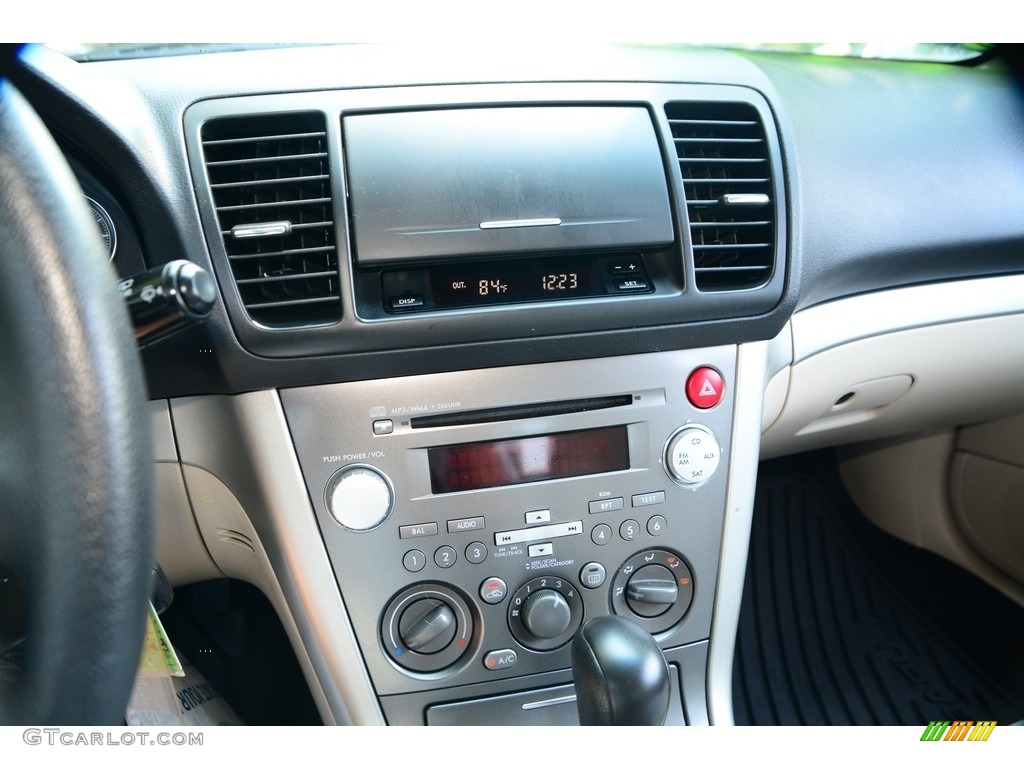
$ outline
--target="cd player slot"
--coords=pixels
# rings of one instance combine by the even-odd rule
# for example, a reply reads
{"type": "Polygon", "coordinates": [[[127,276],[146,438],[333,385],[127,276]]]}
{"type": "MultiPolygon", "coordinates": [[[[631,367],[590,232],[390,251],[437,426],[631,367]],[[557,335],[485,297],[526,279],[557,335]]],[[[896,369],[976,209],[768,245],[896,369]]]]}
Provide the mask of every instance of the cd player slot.
{"type": "Polygon", "coordinates": [[[556,401],[500,407],[414,417],[410,421],[410,428],[417,429],[482,424],[601,410],[632,405],[634,398],[632,394],[619,395],[556,401]]]}

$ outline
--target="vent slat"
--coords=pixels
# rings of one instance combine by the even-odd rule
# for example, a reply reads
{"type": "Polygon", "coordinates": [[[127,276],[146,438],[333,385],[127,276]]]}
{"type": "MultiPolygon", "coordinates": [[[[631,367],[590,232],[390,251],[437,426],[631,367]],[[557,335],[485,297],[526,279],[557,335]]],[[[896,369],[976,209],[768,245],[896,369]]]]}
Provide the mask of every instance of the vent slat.
{"type": "Polygon", "coordinates": [[[306,305],[320,304],[336,302],[336,299],[332,297],[318,297],[316,298],[310,298],[271,302],[266,302],[249,305],[249,309],[254,310],[284,308],[306,305]]]}
{"type": "MultiPolygon", "coordinates": [[[[766,220],[760,221],[733,221],[728,225],[732,227],[743,227],[766,226],[771,225],[773,222],[766,220]]],[[[690,224],[691,229],[709,228],[722,226],[721,222],[712,222],[692,221],[690,224]]]]}
{"type": "Polygon", "coordinates": [[[299,199],[237,205],[217,206],[216,208],[217,212],[246,210],[251,209],[261,209],[275,207],[286,207],[304,205],[328,203],[332,201],[330,197],[321,197],[319,198],[299,199]]]}
{"type": "Polygon", "coordinates": [[[704,157],[701,162],[714,164],[719,163],[723,164],[727,163],[748,164],[765,162],[765,158],[746,158],[726,157],[722,158],[714,157],[704,157]]]}
{"type": "Polygon", "coordinates": [[[310,138],[325,138],[327,134],[323,131],[314,132],[287,134],[282,134],[224,139],[214,140],[203,140],[203,148],[209,147],[244,144],[265,141],[277,141],[310,138]]]}
{"type": "Polygon", "coordinates": [[[726,291],[747,289],[764,285],[772,276],[775,254],[775,231],[772,172],[765,131],[756,108],[749,104],[736,102],[671,102],[665,107],[678,160],[690,222],[690,231],[697,288],[702,291],[726,291]]]}
{"type": "Polygon", "coordinates": [[[293,328],[337,322],[342,316],[330,170],[325,119],[321,113],[287,113],[274,115],[220,118],[204,124],[201,138],[219,234],[241,302],[253,321],[274,328],[293,328]],[[235,238],[233,228],[255,234],[235,238]],[[265,227],[265,231],[252,225],[285,225],[265,227]]]}
{"type": "Polygon", "coordinates": [[[325,174],[320,174],[313,176],[303,176],[242,181],[234,182],[229,182],[210,185],[213,190],[245,187],[252,186],[269,185],[302,182],[321,181],[329,179],[329,175],[325,174]]]}
{"type": "Polygon", "coordinates": [[[677,146],[681,145],[702,143],[715,145],[738,144],[760,144],[764,141],[759,138],[705,138],[696,137],[692,138],[675,138],[674,142],[677,146]]]}
{"type": "Polygon", "coordinates": [[[693,244],[694,250],[738,250],[764,248],[770,247],[772,243],[764,242],[758,243],[743,243],[721,244],[693,244]]]}
{"type": "Polygon", "coordinates": [[[696,271],[699,274],[711,274],[725,272],[731,272],[735,273],[744,272],[748,273],[753,272],[762,273],[770,270],[772,268],[767,265],[756,265],[754,266],[729,266],[707,267],[697,268],[696,271]]]}
{"type": "Polygon", "coordinates": [[[277,282],[292,280],[327,278],[336,278],[338,273],[330,271],[325,272],[305,273],[301,273],[282,275],[273,275],[264,277],[244,279],[240,279],[236,281],[239,285],[271,284],[277,282]]]}
{"type": "MultiPolygon", "coordinates": [[[[292,223],[291,228],[293,231],[299,229],[320,229],[333,227],[333,220],[320,220],[322,221],[317,221],[302,223],[292,223]]],[[[227,237],[232,235],[232,231],[229,229],[220,231],[221,237],[227,237]]],[[[295,252],[298,252],[306,249],[299,249],[295,252]]]]}
{"type": "Polygon", "coordinates": [[[299,248],[293,249],[272,251],[261,253],[236,254],[228,256],[230,260],[257,259],[261,258],[266,259],[303,254],[307,254],[328,253],[334,250],[334,246],[323,246],[319,247],[299,248]]]}
{"type": "Polygon", "coordinates": [[[764,184],[768,182],[769,178],[740,178],[721,176],[722,177],[704,178],[691,178],[683,177],[684,184],[714,184],[726,181],[730,184],[764,184]]]}
{"type": "Polygon", "coordinates": [[[321,159],[326,159],[328,156],[326,152],[319,152],[315,153],[310,153],[291,155],[285,155],[270,157],[256,157],[207,162],[207,168],[218,168],[232,166],[249,165],[300,160],[321,159]]]}
{"type": "Polygon", "coordinates": [[[717,120],[707,119],[703,120],[699,119],[669,119],[670,125],[703,126],[722,126],[751,127],[759,125],[756,121],[750,120],[717,120]]]}

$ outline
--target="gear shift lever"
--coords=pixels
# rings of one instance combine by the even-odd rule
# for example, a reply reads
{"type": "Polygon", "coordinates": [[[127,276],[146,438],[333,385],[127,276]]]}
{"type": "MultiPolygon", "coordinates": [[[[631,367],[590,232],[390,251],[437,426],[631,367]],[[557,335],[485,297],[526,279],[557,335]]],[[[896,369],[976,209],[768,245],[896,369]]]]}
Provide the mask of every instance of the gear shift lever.
{"type": "Polygon", "coordinates": [[[660,648],[651,635],[634,622],[618,616],[610,615],[590,620],[581,627],[573,640],[571,650],[578,711],[581,725],[663,725],[668,711],[670,692],[668,665],[660,648]]]}

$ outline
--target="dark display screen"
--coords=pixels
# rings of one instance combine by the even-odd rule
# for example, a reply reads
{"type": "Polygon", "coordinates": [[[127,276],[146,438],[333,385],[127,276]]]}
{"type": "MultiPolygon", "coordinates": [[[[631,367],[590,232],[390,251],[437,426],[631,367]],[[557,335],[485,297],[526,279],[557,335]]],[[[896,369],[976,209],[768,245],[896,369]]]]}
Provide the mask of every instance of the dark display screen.
{"type": "Polygon", "coordinates": [[[521,438],[433,447],[427,450],[432,493],[439,494],[618,471],[629,469],[628,435],[626,426],[610,427],[521,438]]]}
{"type": "Polygon", "coordinates": [[[605,294],[605,290],[592,261],[580,258],[546,258],[478,264],[449,265],[430,268],[430,280],[434,303],[437,308],[447,308],[531,301],[565,299],[605,294]]]}

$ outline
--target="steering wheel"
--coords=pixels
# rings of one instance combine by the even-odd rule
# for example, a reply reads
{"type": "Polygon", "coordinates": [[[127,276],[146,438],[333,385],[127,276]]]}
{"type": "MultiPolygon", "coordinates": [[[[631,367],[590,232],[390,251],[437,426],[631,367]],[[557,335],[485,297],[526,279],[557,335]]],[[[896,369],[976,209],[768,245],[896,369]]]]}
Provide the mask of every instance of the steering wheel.
{"type": "Polygon", "coordinates": [[[126,311],[116,289],[116,281],[77,182],[39,118],[9,81],[0,80],[0,583],[12,573],[24,612],[25,649],[20,680],[0,683],[0,724],[123,724],[144,633],[153,556],[152,459],[142,371],[126,311]]]}

